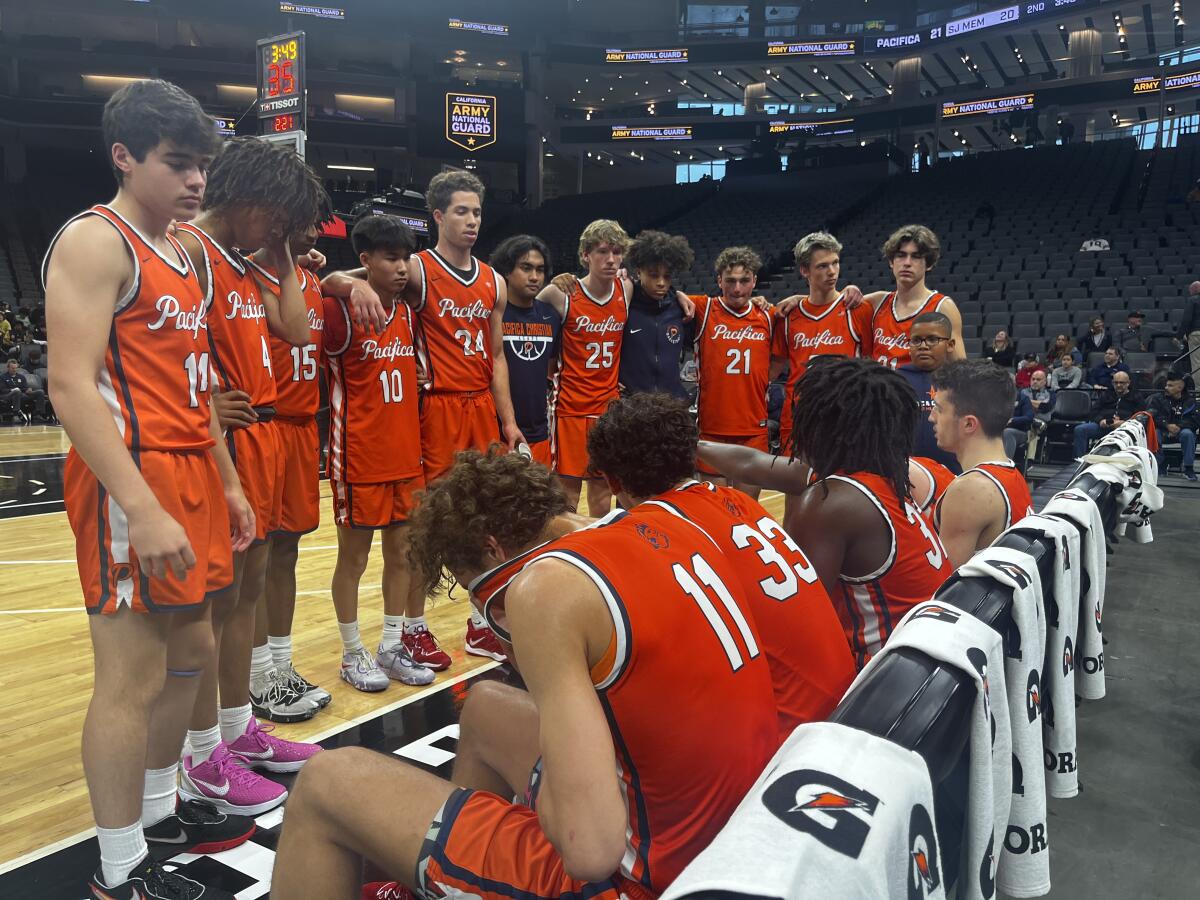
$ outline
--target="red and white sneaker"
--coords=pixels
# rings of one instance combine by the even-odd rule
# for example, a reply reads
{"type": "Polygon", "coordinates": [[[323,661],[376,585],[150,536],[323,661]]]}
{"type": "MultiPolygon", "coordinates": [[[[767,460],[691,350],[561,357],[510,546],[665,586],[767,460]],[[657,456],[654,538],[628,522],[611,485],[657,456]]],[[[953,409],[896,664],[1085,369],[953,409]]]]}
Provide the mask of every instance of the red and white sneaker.
{"type": "Polygon", "coordinates": [[[470,654],[490,658],[502,663],[507,661],[507,656],[497,637],[491,628],[485,624],[481,626],[476,626],[473,620],[469,618],[466,632],[465,651],[470,654]]]}
{"type": "Polygon", "coordinates": [[[397,882],[375,882],[363,885],[361,895],[361,900],[416,900],[415,895],[407,888],[397,882]]]}
{"type": "Polygon", "coordinates": [[[230,754],[248,769],[260,769],[274,773],[293,773],[299,771],[305,762],[323,749],[317,744],[290,741],[268,734],[274,729],[273,725],[260,725],[255,717],[251,717],[246,733],[228,745],[230,754]]]}
{"type": "Polygon", "coordinates": [[[435,671],[441,671],[450,667],[452,661],[450,655],[441,649],[436,639],[426,627],[420,626],[411,630],[406,626],[402,636],[402,643],[416,664],[435,671]]]}

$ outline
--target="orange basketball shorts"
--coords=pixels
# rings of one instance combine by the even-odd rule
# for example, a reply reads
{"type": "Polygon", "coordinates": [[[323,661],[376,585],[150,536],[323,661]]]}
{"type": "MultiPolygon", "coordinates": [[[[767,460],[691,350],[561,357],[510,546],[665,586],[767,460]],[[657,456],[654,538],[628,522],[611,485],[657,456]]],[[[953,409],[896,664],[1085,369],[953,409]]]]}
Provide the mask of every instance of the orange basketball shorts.
{"type": "Polygon", "coordinates": [[[208,594],[227,588],[233,581],[231,531],[222,483],[210,451],[141,451],[135,458],[144,479],[165,511],[184,528],[197,562],[181,582],[172,573],[159,580],[141,571],[136,552],[129,541],[129,524],[123,511],[74,450],[69,453],[64,470],[64,493],[67,516],[75,536],[78,568],[86,609],[91,614],[112,614],[125,605],[137,612],[171,611],[203,604],[208,594]]]}
{"type": "MultiPolygon", "coordinates": [[[[700,440],[712,442],[744,446],[764,452],[769,452],[768,433],[764,430],[760,432],[750,435],[731,436],[727,435],[700,434],[700,440]]],[[[707,475],[718,475],[722,474],[706,466],[698,460],[697,468],[700,473],[707,475]]]]}
{"type": "Polygon", "coordinates": [[[291,418],[276,417],[274,421],[277,429],[283,469],[280,516],[275,533],[306,534],[318,528],[320,517],[319,459],[320,449],[320,436],[315,417],[291,418]]]}
{"type": "Polygon", "coordinates": [[[341,527],[377,529],[406,523],[416,505],[416,493],[424,488],[425,482],[422,476],[418,475],[410,479],[379,483],[351,483],[331,481],[335,519],[336,524],[341,527]]]}
{"type": "Polygon", "coordinates": [[[590,461],[587,449],[587,437],[598,420],[599,416],[561,416],[554,419],[553,444],[552,452],[555,465],[554,470],[561,476],[575,478],[598,478],[598,474],[591,470],[590,461]]]}
{"type": "Polygon", "coordinates": [[[554,469],[552,442],[549,438],[539,442],[528,444],[533,460],[549,468],[554,469]]]}
{"type": "Polygon", "coordinates": [[[456,453],[470,448],[485,453],[490,445],[501,440],[499,425],[495,405],[490,391],[471,392],[427,392],[422,395],[420,416],[421,422],[421,444],[425,481],[430,484],[453,466],[456,453]]]}
{"type": "Polygon", "coordinates": [[[466,896],[497,900],[584,897],[594,900],[647,900],[655,894],[618,876],[601,883],[585,883],[571,877],[564,870],[561,858],[543,832],[535,811],[486,792],[459,789],[448,798],[432,824],[422,847],[417,866],[419,894],[425,897],[466,896]]]}
{"type": "Polygon", "coordinates": [[[282,454],[277,424],[272,421],[235,429],[227,433],[226,442],[244,493],[255,516],[255,544],[264,541],[269,533],[278,529],[280,525],[285,462],[282,454]]]}

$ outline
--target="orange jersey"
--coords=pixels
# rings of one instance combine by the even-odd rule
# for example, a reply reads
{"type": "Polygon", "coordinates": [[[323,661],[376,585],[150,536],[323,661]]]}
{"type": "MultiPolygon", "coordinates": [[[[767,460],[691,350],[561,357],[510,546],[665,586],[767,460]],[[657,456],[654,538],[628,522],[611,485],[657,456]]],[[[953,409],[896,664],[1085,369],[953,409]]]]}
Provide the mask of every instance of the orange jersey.
{"type": "Polygon", "coordinates": [[[909,334],[913,320],[925,312],[941,311],[942,302],[948,299],[944,294],[931,290],[924,303],[914,312],[902,318],[898,317],[895,307],[896,293],[892,292],[887,295],[872,317],[872,330],[873,354],[877,361],[894,369],[910,361],[909,334]]]}
{"type": "Polygon", "coordinates": [[[221,391],[241,390],[247,393],[253,406],[274,406],[277,395],[272,367],[266,311],[259,287],[246,260],[239,253],[222,248],[205,232],[191,224],[181,223],[177,228],[194,236],[200,243],[206,258],[211,304],[207,321],[212,349],[213,368],[217,378],[217,388],[221,391]]]}
{"type": "Polygon", "coordinates": [[[671,510],[643,505],[630,512],[616,511],[594,525],[537,548],[477,578],[469,588],[502,639],[509,640],[503,608],[505,590],[521,569],[551,558],[581,571],[597,586],[612,616],[614,634],[604,659],[592,669],[592,680],[610,727],[620,780],[629,813],[626,850],[618,874],[660,894],[716,834],[770,759],[780,740],[769,671],[736,570],[703,531],[671,510]]]}
{"type": "Polygon", "coordinates": [[[934,511],[941,498],[956,476],[942,463],[927,457],[910,457],[910,465],[914,465],[925,472],[929,481],[929,488],[918,497],[914,495],[914,500],[919,509],[929,522],[933,522],[934,511]]]}
{"type": "Polygon", "coordinates": [[[471,392],[490,390],[494,363],[492,357],[490,318],[499,301],[499,277],[490,266],[472,257],[472,270],[469,276],[453,268],[432,248],[413,255],[412,260],[424,274],[420,301],[414,306],[424,347],[429,378],[429,390],[437,392],[471,392]]]}
{"type": "MultiPolygon", "coordinates": [[[[276,409],[278,415],[295,418],[315,416],[320,404],[318,375],[324,319],[324,304],[319,278],[297,265],[296,274],[305,299],[311,339],[308,344],[298,347],[272,336],[268,339],[277,392],[276,409]]],[[[262,279],[278,289],[279,279],[273,270],[250,259],[250,264],[262,279]]]]}
{"type": "Polygon", "coordinates": [[[618,394],[619,365],[623,334],[629,308],[622,281],[615,278],[612,290],[606,299],[590,296],[581,279],[567,299],[560,341],[560,354],[557,369],[553,377],[550,404],[553,416],[601,416],[618,394]]]}
{"type": "Polygon", "coordinates": [[[871,473],[860,472],[852,474],[835,474],[824,480],[850,484],[867,497],[878,511],[890,535],[890,550],[887,557],[877,570],[865,576],[839,575],[842,592],[838,613],[860,669],[882,647],[903,615],[916,604],[928,600],[952,572],[952,567],[937,535],[909,498],[898,498],[893,487],[884,477],[871,473]]]}
{"type": "MultiPolygon", "coordinates": [[[[1026,516],[1034,513],[1031,494],[1024,476],[1011,460],[983,462],[965,471],[958,477],[964,477],[971,473],[977,473],[988,479],[999,491],[1005,505],[1005,529],[1015,525],[1026,516]]],[[[935,521],[940,523],[940,509],[941,497],[939,497],[935,521]]]]}
{"type": "Polygon", "coordinates": [[[699,394],[697,403],[700,432],[719,435],[749,435],[766,429],[767,413],[767,388],[769,383],[773,323],[771,313],[750,304],[738,313],[730,309],[722,298],[703,298],[697,303],[696,316],[695,354],[698,361],[699,394]]]}
{"type": "Polygon", "coordinates": [[[776,700],[781,738],[785,740],[800,723],[824,720],[839,702],[855,676],[856,668],[834,607],[812,564],[781,526],[758,502],[738,490],[693,481],[649,501],[670,506],[705,530],[736,569],[758,629],[769,664],[776,700]]]}
{"type": "MultiPolygon", "coordinates": [[[[214,443],[210,433],[209,385],[211,366],[210,340],[206,325],[208,302],[186,253],[174,238],[166,236],[170,249],[166,255],[114,210],[99,204],[71,219],[63,228],[86,216],[97,216],[110,223],[123,238],[133,265],[133,286],[116,304],[102,368],[97,374],[97,388],[104,399],[128,450],[178,450],[208,448],[214,443]]],[[[54,236],[46,255],[42,270],[43,282],[59,235],[54,236]]]]}
{"type": "Polygon", "coordinates": [[[330,298],[325,300],[325,347],[330,407],[329,446],[330,479],[348,483],[379,483],[406,480],[422,474],[417,372],[412,313],[405,303],[395,303],[382,334],[352,324],[344,302],[330,298]]]}
{"type": "Polygon", "coordinates": [[[808,296],[802,297],[797,307],[776,324],[772,349],[773,355],[788,359],[790,371],[787,387],[789,397],[793,395],[795,384],[806,370],[809,361],[813,356],[832,355],[850,357],[870,357],[872,349],[872,307],[865,302],[852,310],[847,307],[841,295],[823,308],[812,305],[808,296]]]}

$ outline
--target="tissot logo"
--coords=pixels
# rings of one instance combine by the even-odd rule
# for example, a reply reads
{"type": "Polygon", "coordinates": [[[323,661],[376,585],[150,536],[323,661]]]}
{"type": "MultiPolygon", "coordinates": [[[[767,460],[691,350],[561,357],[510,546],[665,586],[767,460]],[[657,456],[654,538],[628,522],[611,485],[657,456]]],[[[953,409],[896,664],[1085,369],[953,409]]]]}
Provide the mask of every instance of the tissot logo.
{"type": "Polygon", "coordinates": [[[784,774],[768,787],[763,795],[762,802],[770,812],[790,827],[815,838],[827,847],[850,858],[857,859],[870,832],[872,817],[880,801],[872,794],[828,773],[806,769],[784,774]]]}

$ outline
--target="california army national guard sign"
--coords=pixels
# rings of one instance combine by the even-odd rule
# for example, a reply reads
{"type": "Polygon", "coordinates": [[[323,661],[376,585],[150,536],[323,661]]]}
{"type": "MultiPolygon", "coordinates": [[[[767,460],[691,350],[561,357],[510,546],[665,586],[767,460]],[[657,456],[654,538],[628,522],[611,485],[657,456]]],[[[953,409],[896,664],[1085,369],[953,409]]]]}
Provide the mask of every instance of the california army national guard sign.
{"type": "Polygon", "coordinates": [[[497,100],[496,96],[453,93],[446,93],[446,140],[469,152],[477,151],[495,144],[497,140],[497,100]]]}

